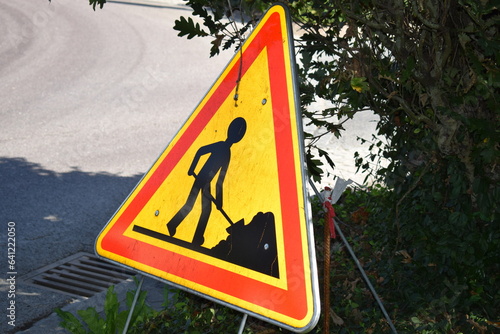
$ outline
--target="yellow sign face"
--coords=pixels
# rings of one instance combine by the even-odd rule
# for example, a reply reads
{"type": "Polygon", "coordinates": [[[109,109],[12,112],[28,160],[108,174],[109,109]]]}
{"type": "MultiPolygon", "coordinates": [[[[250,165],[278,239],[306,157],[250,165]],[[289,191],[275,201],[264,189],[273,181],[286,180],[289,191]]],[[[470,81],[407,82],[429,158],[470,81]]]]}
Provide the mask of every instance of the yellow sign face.
{"type": "Polygon", "coordinates": [[[315,325],[319,316],[316,270],[305,194],[300,114],[297,110],[292,38],[286,9],[279,5],[271,8],[178,133],[103,230],[96,241],[96,254],[151,275],[295,331],[307,331],[315,325]]]}

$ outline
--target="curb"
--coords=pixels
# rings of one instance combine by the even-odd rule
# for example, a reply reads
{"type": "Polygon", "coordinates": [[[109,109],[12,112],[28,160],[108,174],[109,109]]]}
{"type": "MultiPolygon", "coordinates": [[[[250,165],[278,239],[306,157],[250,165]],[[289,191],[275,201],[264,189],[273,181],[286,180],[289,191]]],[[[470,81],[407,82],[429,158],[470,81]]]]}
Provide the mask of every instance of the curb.
{"type": "MultiPolygon", "coordinates": [[[[28,329],[17,332],[23,334],[35,334],[58,333],[70,333],[59,325],[62,319],[54,312],[47,317],[36,322],[28,329]]],[[[164,301],[164,288],[166,284],[160,281],[145,276],[141,291],[148,291],[146,300],[147,304],[157,310],[163,309],[162,304],[164,301]]],[[[83,298],[77,299],[61,308],[63,311],[67,311],[74,314],[79,310],[85,309],[89,307],[94,307],[98,313],[103,312],[105,298],[107,291],[103,291],[87,299],[83,298]]],[[[117,294],[120,305],[124,305],[127,292],[136,289],[136,285],[133,278],[131,278],[115,286],[115,291],[117,294]]],[[[140,279],[139,275],[134,276],[140,279]]]]}

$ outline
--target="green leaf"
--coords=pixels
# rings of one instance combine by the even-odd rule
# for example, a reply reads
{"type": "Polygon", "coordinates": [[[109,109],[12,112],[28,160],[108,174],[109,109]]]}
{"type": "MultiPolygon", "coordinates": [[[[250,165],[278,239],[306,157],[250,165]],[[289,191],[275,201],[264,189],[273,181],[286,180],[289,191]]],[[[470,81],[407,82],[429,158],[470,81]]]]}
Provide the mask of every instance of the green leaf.
{"type": "Polygon", "coordinates": [[[320,158],[321,157],[324,157],[331,168],[335,169],[335,165],[333,161],[330,157],[329,153],[325,151],[318,148],[317,147],[320,158]]]}
{"type": "Polygon", "coordinates": [[[119,304],[118,300],[117,295],[114,291],[114,287],[112,284],[108,289],[106,295],[104,306],[104,310],[106,317],[106,328],[109,333],[115,333],[116,329],[116,319],[118,315],[119,304]]]}
{"type": "Polygon", "coordinates": [[[86,333],[85,329],[80,321],[76,316],[69,312],[61,310],[62,309],[56,308],[58,309],[55,309],[56,314],[61,318],[60,326],[68,330],[69,331],[74,334],[82,334],[86,333]]]}
{"type": "Polygon", "coordinates": [[[103,330],[106,328],[106,324],[105,320],[101,318],[96,309],[92,307],[88,307],[87,309],[83,310],[78,310],[77,313],[82,319],[82,320],[87,326],[91,333],[107,333],[103,330]]]}
{"type": "Polygon", "coordinates": [[[406,64],[406,66],[401,76],[401,82],[406,82],[411,76],[414,72],[415,65],[416,65],[414,57],[408,57],[406,64]]]}
{"type": "Polygon", "coordinates": [[[219,54],[220,45],[224,39],[224,35],[220,34],[221,35],[216,35],[214,40],[211,42],[212,46],[210,54],[210,57],[212,57],[218,54],[219,54]]]}
{"type": "Polygon", "coordinates": [[[313,156],[312,156],[309,151],[306,156],[306,160],[307,166],[309,172],[313,178],[313,180],[318,182],[321,180],[322,170],[319,166],[322,166],[323,164],[320,160],[316,159],[313,159],[313,156]]]}
{"type": "Polygon", "coordinates": [[[102,9],[104,5],[107,1],[105,0],[89,0],[89,5],[91,5],[91,7],[92,5],[94,12],[97,4],[101,5],[100,6],[100,9],[102,9]]]}
{"type": "Polygon", "coordinates": [[[366,81],[366,77],[356,77],[352,78],[350,83],[352,88],[353,89],[360,93],[368,90],[369,88],[369,86],[367,82],[366,81]]]}
{"type": "Polygon", "coordinates": [[[418,325],[419,324],[421,324],[421,320],[420,319],[416,317],[412,317],[411,320],[412,322],[418,325]]]}
{"type": "Polygon", "coordinates": [[[180,31],[179,32],[178,36],[182,37],[187,35],[187,38],[190,39],[197,36],[201,37],[208,36],[208,32],[207,34],[200,26],[199,23],[195,23],[191,17],[190,16],[187,20],[185,17],[181,17],[180,19],[175,21],[174,30],[180,31]]]}

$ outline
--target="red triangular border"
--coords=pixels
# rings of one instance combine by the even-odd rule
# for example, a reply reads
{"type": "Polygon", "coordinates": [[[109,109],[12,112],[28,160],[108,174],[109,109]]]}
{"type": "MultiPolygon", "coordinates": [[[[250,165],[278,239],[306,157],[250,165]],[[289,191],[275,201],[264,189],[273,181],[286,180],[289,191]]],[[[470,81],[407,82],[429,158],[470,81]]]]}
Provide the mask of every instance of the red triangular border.
{"type": "Polygon", "coordinates": [[[262,27],[247,46],[243,48],[242,77],[265,47],[269,61],[269,72],[275,131],[279,181],[281,197],[286,270],[288,289],[281,289],[276,287],[155,246],[123,235],[126,230],[185,153],[235,87],[240,69],[239,53],[234,57],[239,60],[233,63],[232,67],[215,91],[184,132],[177,135],[179,139],[157,168],[101,240],[100,247],[104,250],[130,260],[182,278],[186,280],[294,319],[301,320],[311,314],[308,301],[306,281],[310,280],[310,268],[305,268],[304,254],[303,237],[301,218],[304,214],[299,207],[299,196],[302,196],[303,189],[297,189],[297,178],[296,171],[302,169],[302,161],[298,161],[294,149],[292,128],[296,126],[295,121],[290,119],[290,100],[295,99],[290,95],[285,63],[286,51],[282,42],[286,37],[287,32],[282,29],[280,12],[275,12],[270,14],[262,27]],[[183,265],[179,267],[178,262],[182,261],[183,265]]]}

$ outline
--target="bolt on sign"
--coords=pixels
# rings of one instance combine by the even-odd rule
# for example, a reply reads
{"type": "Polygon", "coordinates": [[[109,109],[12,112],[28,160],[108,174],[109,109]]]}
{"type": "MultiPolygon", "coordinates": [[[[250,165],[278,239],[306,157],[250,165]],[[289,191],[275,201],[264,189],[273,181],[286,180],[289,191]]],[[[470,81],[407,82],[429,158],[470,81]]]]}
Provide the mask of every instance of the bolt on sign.
{"type": "Polygon", "coordinates": [[[305,186],[302,129],[299,107],[292,32],[287,8],[276,4],[268,11],[174,138],[101,232],[96,241],[96,254],[174,285],[290,330],[304,332],[311,330],[319,319],[319,302],[313,237],[305,186]]]}

